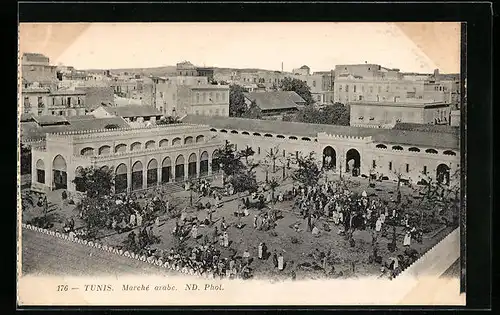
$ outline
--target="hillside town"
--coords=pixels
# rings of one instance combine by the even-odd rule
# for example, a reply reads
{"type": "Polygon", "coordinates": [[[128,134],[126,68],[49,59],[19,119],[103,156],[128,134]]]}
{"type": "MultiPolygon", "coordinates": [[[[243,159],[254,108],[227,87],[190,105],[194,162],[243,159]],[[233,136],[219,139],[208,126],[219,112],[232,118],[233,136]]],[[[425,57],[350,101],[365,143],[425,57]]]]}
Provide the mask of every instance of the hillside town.
{"type": "MultiPolygon", "coordinates": [[[[358,64],[332,65],[331,69],[314,72],[305,64],[289,72],[281,70],[235,69],[199,66],[185,60],[164,69],[85,70],[66,65],[53,65],[47,56],[39,53],[24,53],[22,57],[19,113],[20,141],[21,210],[26,242],[36,242],[35,230],[53,231],[68,241],[68,251],[84,251],[73,246],[96,246],[119,255],[146,261],[166,272],[183,273],[211,278],[279,278],[283,279],[340,278],[371,276],[394,279],[457,229],[459,224],[461,155],[460,144],[461,79],[459,74],[413,73],[363,61],[358,64]]],[[[25,267],[36,269],[32,260],[25,267]]]]}

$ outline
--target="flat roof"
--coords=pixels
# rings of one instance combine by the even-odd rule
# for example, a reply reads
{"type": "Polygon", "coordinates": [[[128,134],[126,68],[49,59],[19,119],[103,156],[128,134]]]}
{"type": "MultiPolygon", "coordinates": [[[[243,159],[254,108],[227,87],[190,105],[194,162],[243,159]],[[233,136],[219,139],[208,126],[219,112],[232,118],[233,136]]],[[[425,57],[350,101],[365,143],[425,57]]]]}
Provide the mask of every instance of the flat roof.
{"type": "Polygon", "coordinates": [[[239,118],[231,117],[192,115],[188,115],[181,120],[186,123],[207,125],[219,129],[224,129],[228,131],[235,130],[254,132],[258,132],[262,134],[269,133],[281,135],[316,138],[319,133],[324,132],[328,134],[345,136],[362,137],[371,137],[376,142],[392,144],[410,145],[451,149],[459,149],[459,132],[437,132],[424,129],[428,127],[420,126],[420,130],[408,130],[344,126],[320,124],[313,124],[293,122],[239,118]]]}

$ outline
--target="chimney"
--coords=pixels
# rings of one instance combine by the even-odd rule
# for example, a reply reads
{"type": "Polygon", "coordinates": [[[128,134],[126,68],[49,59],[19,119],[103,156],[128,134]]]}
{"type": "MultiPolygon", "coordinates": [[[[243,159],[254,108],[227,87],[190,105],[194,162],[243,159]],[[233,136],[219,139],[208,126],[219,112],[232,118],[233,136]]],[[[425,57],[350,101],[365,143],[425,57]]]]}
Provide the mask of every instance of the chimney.
{"type": "Polygon", "coordinates": [[[283,61],[281,64],[281,72],[283,72],[283,61]]]}

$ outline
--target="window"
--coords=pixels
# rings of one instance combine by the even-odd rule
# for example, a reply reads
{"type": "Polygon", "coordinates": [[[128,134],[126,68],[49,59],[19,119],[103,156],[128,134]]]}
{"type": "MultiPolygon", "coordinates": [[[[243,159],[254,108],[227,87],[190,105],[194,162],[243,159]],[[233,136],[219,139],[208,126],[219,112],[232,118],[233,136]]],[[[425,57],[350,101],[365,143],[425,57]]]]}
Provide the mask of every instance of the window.
{"type": "Polygon", "coordinates": [[[356,92],[357,88],[357,85],[354,85],[353,88],[353,92],[356,92]]]}
{"type": "Polygon", "coordinates": [[[81,105],[81,101],[80,97],[78,97],[77,102],[78,105],[81,105]]]}
{"type": "Polygon", "coordinates": [[[198,115],[199,115],[199,110],[196,110],[195,114],[198,115]]]}
{"type": "Polygon", "coordinates": [[[30,104],[29,97],[24,97],[24,106],[29,106],[30,104]]]}
{"type": "Polygon", "coordinates": [[[392,168],[392,162],[393,161],[389,162],[389,169],[391,172],[392,168]]]}
{"type": "Polygon", "coordinates": [[[261,153],[261,149],[262,148],[258,147],[258,152],[259,156],[261,153]]]}
{"type": "Polygon", "coordinates": [[[410,172],[409,171],[409,165],[407,162],[406,167],[406,173],[410,172]]]}
{"type": "Polygon", "coordinates": [[[163,92],[160,92],[160,98],[163,98],[163,92]]]}
{"type": "Polygon", "coordinates": [[[215,111],[215,115],[217,115],[218,117],[219,113],[219,109],[216,109],[215,111]]]}
{"type": "Polygon", "coordinates": [[[427,174],[427,166],[423,166],[423,174],[427,174]]]}
{"type": "Polygon", "coordinates": [[[283,157],[287,156],[286,155],[286,151],[284,149],[283,151],[283,157]]]}
{"type": "Polygon", "coordinates": [[[219,102],[220,96],[220,94],[218,93],[216,93],[216,101],[219,102]]]}
{"type": "Polygon", "coordinates": [[[345,91],[348,92],[349,92],[349,85],[346,85],[345,87],[345,91]]]}
{"type": "Polygon", "coordinates": [[[339,85],[339,92],[342,92],[343,87],[341,86],[343,85],[339,85]]]}
{"type": "Polygon", "coordinates": [[[55,103],[55,97],[53,97],[52,100],[52,106],[55,106],[56,101],[55,103]]]}
{"type": "Polygon", "coordinates": [[[316,87],[316,81],[313,81],[313,87],[316,87]]]}
{"type": "Polygon", "coordinates": [[[199,93],[196,93],[196,103],[199,103],[200,101],[200,97],[199,93]]]}
{"type": "Polygon", "coordinates": [[[372,168],[376,168],[376,160],[372,160],[372,168]]]}
{"type": "Polygon", "coordinates": [[[37,169],[37,182],[40,183],[44,184],[45,182],[45,171],[40,169],[37,169]]]}

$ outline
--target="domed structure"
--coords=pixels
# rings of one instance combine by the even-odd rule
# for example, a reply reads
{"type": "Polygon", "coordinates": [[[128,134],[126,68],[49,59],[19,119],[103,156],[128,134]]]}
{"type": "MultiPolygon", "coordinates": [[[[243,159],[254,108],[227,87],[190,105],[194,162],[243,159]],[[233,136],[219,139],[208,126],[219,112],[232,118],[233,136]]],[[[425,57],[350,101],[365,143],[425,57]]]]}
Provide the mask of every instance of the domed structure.
{"type": "Polygon", "coordinates": [[[304,65],[299,68],[305,70],[310,70],[310,68],[306,65],[304,65]]]}

